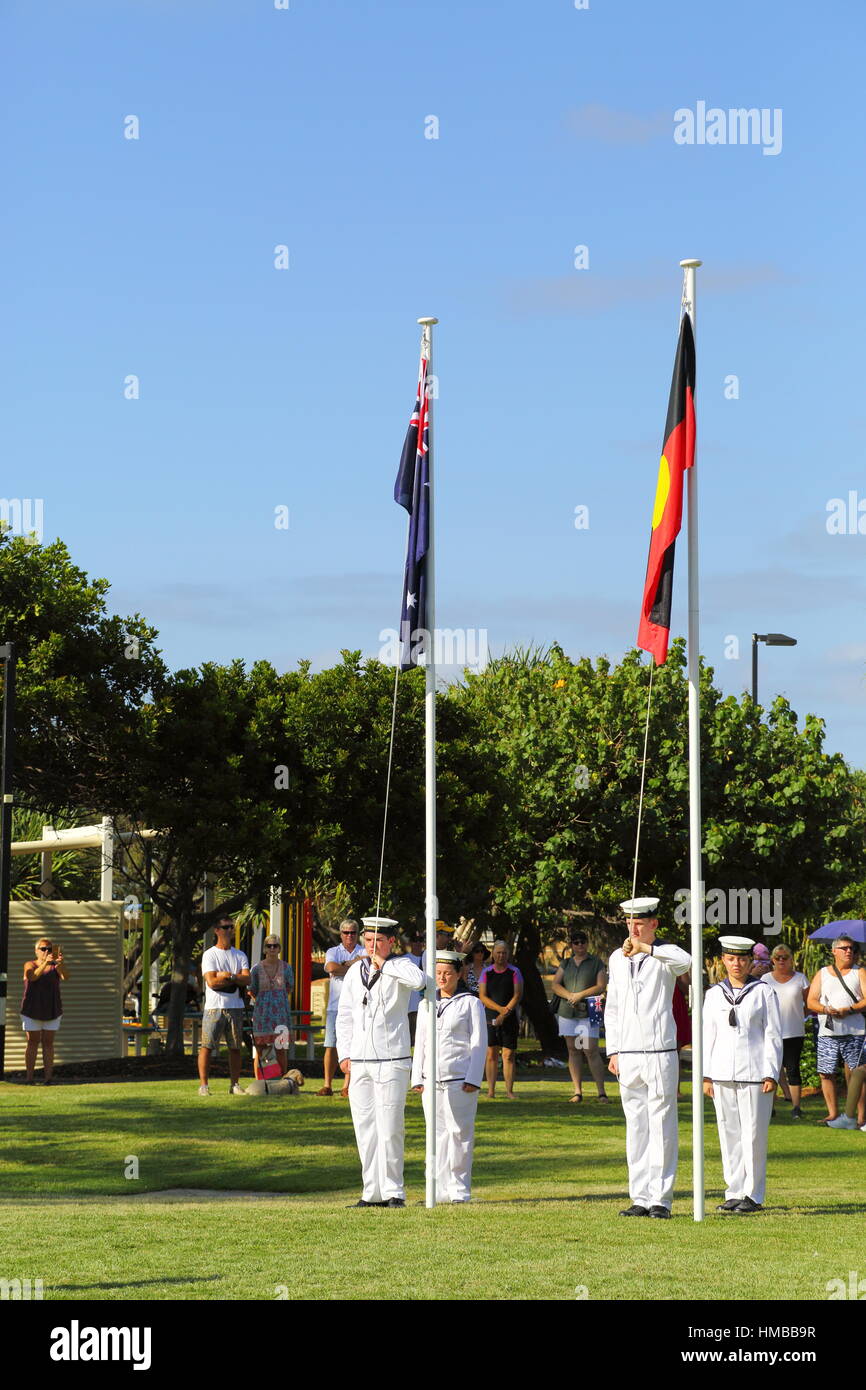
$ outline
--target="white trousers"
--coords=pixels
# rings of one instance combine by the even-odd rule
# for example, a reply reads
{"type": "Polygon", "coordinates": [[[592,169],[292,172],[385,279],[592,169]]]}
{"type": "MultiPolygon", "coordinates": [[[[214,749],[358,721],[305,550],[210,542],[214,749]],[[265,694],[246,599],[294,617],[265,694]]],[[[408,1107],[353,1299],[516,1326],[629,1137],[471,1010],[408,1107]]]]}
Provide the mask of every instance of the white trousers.
{"type": "Polygon", "coordinates": [[[678,1131],[676,1097],[679,1069],[677,1051],[658,1053],[627,1053],[619,1055],[620,1096],[626,1120],[626,1148],[629,1177],[629,1192],[632,1203],[646,1207],[658,1205],[671,1209],[678,1156],[678,1131]]]}
{"type": "Polygon", "coordinates": [[[765,1192],[768,1132],[774,1097],[772,1093],[763,1093],[761,1083],[721,1082],[713,1081],[713,1089],[727,1199],[750,1197],[756,1203],[763,1204],[765,1192]]]}
{"type": "MultiPolygon", "coordinates": [[[[470,1198],[471,1174],[474,1143],[474,1130],[479,1091],[464,1092],[462,1081],[436,1083],[436,1137],[437,1151],[436,1196],[437,1202],[468,1202],[470,1198]]],[[[424,1086],[423,1101],[426,1121],[430,1122],[431,1088],[429,1082],[424,1086]]]]}
{"type": "Polygon", "coordinates": [[[387,1201],[393,1198],[406,1199],[403,1179],[405,1119],[405,1106],[410,1077],[410,1068],[387,1062],[379,1063],[353,1062],[351,1069],[349,1100],[362,1169],[362,1198],[369,1202],[387,1201]]]}

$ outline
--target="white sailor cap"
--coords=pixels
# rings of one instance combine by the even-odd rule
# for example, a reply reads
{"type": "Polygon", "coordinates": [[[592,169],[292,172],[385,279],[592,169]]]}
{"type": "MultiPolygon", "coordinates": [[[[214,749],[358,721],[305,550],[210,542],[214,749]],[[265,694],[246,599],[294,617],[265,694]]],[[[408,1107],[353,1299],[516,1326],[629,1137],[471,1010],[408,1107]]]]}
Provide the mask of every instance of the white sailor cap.
{"type": "Polygon", "coordinates": [[[654,917],[660,901],[659,897],[638,897],[621,902],[619,906],[627,917],[654,917]]]}
{"type": "Polygon", "coordinates": [[[444,950],[436,951],[436,964],[441,963],[452,964],[457,971],[461,968],[464,958],[462,954],[454,951],[444,950]]]}
{"type": "Polygon", "coordinates": [[[737,955],[748,955],[752,953],[755,943],[752,939],[738,936],[719,936],[719,944],[723,953],[737,955]]]}
{"type": "Polygon", "coordinates": [[[362,923],[366,931],[375,931],[384,935],[394,935],[393,929],[398,925],[397,920],[386,917],[378,916],[366,916],[361,918],[362,923]]]}

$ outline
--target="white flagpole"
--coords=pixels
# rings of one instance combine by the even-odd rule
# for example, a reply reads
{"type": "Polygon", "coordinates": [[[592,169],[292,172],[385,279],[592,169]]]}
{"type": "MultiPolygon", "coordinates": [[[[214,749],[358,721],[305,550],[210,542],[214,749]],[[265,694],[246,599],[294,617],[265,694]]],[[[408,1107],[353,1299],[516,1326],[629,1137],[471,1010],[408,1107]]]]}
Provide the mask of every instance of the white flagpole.
{"type": "MultiPolygon", "coordinates": [[[[435,1208],[437,1148],[436,1117],[437,1079],[435,984],[436,924],[438,917],[438,901],[436,883],[436,789],[435,634],[434,451],[433,398],[428,393],[428,543],[426,579],[426,621],[428,636],[425,675],[425,848],[427,997],[428,1003],[428,1032],[426,1054],[426,1208],[435,1208]]],[[[428,363],[426,377],[428,392],[432,373],[432,327],[439,322],[434,316],[417,320],[423,328],[423,351],[428,363]]]]}
{"type": "MultiPolygon", "coordinates": [[[[705,1201],[704,1150],[703,1045],[702,1034],[703,988],[703,929],[704,909],[702,885],[699,658],[700,650],[698,535],[697,455],[695,447],[694,466],[687,471],[688,529],[688,678],[689,767],[690,917],[691,924],[692,1046],[693,1213],[695,1222],[703,1222],[705,1201]]],[[[689,315],[696,345],[696,270],[703,263],[699,260],[689,259],[679,262],[684,272],[682,312],[689,315]]]]}

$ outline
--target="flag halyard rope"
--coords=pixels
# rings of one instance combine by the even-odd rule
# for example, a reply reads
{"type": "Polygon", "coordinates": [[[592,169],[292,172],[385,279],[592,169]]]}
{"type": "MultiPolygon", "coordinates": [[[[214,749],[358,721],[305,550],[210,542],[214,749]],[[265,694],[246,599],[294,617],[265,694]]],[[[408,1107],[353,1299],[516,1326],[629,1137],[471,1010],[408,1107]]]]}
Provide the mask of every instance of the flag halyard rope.
{"type": "Polygon", "coordinates": [[[633,900],[636,895],[639,851],[644,795],[645,777],[652,691],[655,662],[653,661],[650,666],[650,670],[643,754],[641,768],[641,777],[633,874],[632,891],[631,896],[633,900]]]}

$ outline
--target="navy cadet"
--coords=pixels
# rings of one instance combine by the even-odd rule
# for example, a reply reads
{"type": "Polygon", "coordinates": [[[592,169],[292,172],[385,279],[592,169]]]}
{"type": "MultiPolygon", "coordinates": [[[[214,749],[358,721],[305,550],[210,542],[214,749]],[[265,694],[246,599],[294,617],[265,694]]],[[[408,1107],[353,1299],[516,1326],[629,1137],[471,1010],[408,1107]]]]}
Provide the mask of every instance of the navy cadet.
{"type": "Polygon", "coordinates": [[[437,1148],[436,1202],[469,1203],[475,1126],[479,1089],[484,1078],[487,1049],[487,1026],[485,1008],[461,978],[463,956],[457,952],[437,949],[435,971],[437,989],[435,1005],[423,999],[420,1006],[411,1081],[415,1090],[422,1092],[425,1114],[429,1123],[433,1101],[426,1070],[429,1009],[436,1008],[437,1077],[435,1101],[437,1148]]]}
{"type": "Polygon", "coordinates": [[[676,1099],[679,1070],[676,1031],[672,1003],[676,977],[689,971],[692,959],[680,946],[656,942],[658,897],[633,898],[619,904],[626,917],[628,936],[622,947],[613,952],[608,963],[609,980],[605,1017],[605,1033],[609,1070],[618,1078],[626,1125],[626,1148],[631,1206],[620,1213],[625,1216],[670,1218],[678,1154],[678,1137],[676,1099]]]}
{"type": "Polygon", "coordinates": [[[406,956],[391,956],[396,922],[389,918],[363,917],[365,956],[353,963],[344,977],[338,1009],[336,1030],[339,1064],[344,1075],[351,1078],[349,1098],[363,1178],[362,1195],[357,1207],[405,1207],[405,1193],[403,1177],[405,1103],[409,1085],[411,1064],[408,1012],[412,992],[424,988],[425,978],[418,966],[406,956]]]}
{"type": "Polygon", "coordinates": [[[779,1001],[776,992],[762,980],[751,977],[754,941],[746,937],[728,936],[719,938],[726,977],[707,991],[703,1008],[704,1094],[714,1100],[726,1187],[725,1201],[716,1208],[720,1213],[751,1214],[762,1209],[765,1191],[769,1123],[782,1059],[782,1033],[779,1001]]]}

